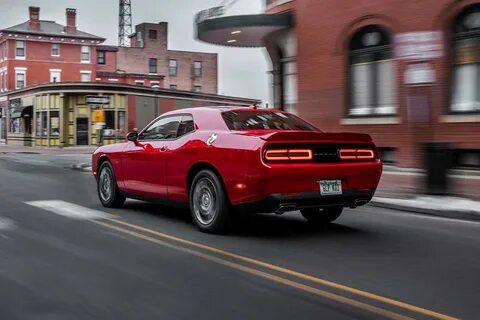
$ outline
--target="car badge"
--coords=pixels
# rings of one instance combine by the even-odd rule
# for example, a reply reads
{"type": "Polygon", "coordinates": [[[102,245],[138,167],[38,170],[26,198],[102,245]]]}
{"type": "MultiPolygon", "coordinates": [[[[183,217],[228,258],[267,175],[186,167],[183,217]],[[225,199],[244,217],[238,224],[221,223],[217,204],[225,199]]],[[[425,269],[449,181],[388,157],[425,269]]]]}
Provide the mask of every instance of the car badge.
{"type": "Polygon", "coordinates": [[[215,141],[217,138],[217,134],[213,133],[215,134],[213,134],[208,138],[206,143],[208,144],[206,145],[212,145],[215,141]]]}

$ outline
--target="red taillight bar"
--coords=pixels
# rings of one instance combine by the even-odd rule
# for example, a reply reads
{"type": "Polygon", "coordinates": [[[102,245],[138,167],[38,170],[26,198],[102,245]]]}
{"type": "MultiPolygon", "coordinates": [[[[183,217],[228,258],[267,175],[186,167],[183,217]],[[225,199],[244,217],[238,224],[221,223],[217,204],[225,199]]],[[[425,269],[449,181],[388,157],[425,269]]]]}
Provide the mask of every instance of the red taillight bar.
{"type": "Polygon", "coordinates": [[[341,160],[351,160],[355,159],[362,160],[373,159],[375,158],[375,154],[373,150],[367,149],[340,149],[339,151],[339,155],[341,160]]]}
{"type": "Polygon", "coordinates": [[[267,150],[264,156],[265,160],[270,161],[305,161],[313,159],[313,154],[312,150],[308,149],[275,149],[271,150],[267,150]]]}

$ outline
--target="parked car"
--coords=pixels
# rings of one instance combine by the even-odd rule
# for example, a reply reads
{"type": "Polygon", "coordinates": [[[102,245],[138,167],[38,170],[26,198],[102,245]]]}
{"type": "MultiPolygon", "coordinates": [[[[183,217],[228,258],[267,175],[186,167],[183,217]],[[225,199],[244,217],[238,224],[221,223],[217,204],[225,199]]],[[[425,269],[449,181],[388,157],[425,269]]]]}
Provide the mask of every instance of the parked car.
{"type": "Polygon", "coordinates": [[[327,224],[339,217],[344,207],[354,208],[370,202],[378,185],[382,170],[382,165],[377,149],[369,135],[357,133],[330,133],[324,132],[296,116],[279,110],[235,107],[201,107],[174,111],[161,115],[139,132],[128,132],[127,142],[99,147],[93,154],[92,166],[97,182],[100,201],[105,207],[121,207],[127,197],[189,207],[193,220],[200,230],[207,232],[224,232],[230,225],[234,212],[264,212],[281,214],[285,212],[298,210],[310,222],[316,224],[327,224]]]}

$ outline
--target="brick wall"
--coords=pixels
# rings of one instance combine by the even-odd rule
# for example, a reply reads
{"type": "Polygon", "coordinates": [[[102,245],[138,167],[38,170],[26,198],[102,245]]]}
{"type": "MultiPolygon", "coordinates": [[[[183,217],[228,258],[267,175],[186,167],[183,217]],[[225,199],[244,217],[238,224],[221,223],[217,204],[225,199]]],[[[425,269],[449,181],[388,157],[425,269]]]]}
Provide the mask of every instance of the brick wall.
{"type": "Polygon", "coordinates": [[[153,58],[157,59],[157,74],[165,76],[165,87],[168,88],[172,84],[177,85],[177,89],[191,91],[194,86],[202,86],[202,92],[216,94],[218,89],[217,78],[217,54],[207,53],[167,50],[168,38],[168,25],[165,21],[158,24],[144,23],[136,27],[136,47],[123,48],[119,48],[117,59],[118,69],[124,70],[130,73],[149,73],[149,58],[153,58]],[[193,61],[202,61],[202,76],[197,78],[192,78],[192,65],[193,61]],[[177,60],[178,66],[178,72],[176,76],[169,76],[169,59],[177,60]],[[156,32],[156,39],[150,39],[151,31],[156,32]]]}
{"type": "Polygon", "coordinates": [[[171,59],[177,60],[178,67],[177,76],[170,76],[168,68],[165,72],[166,78],[165,84],[167,88],[172,84],[177,85],[177,89],[190,91],[195,86],[201,86],[201,92],[208,93],[217,94],[218,89],[217,78],[217,54],[211,53],[188,52],[168,50],[167,55],[167,61],[171,59]],[[202,71],[200,77],[192,77],[192,69],[194,61],[198,61],[202,63],[202,71]]]}
{"type": "Polygon", "coordinates": [[[298,85],[299,97],[298,108],[299,114],[323,129],[334,131],[355,131],[370,133],[380,147],[397,147],[398,165],[405,167],[420,167],[422,158],[419,148],[421,143],[429,141],[448,142],[459,148],[480,148],[480,126],[478,122],[468,123],[446,123],[443,116],[448,113],[450,100],[450,62],[450,32],[453,19],[468,5],[480,1],[470,0],[457,1],[451,0],[429,0],[417,1],[387,0],[363,0],[353,3],[348,0],[306,0],[295,2],[296,16],[296,32],[298,39],[298,85]],[[397,124],[342,125],[342,120],[345,116],[347,105],[347,69],[348,53],[347,48],[350,37],[362,27],[371,24],[378,24],[389,30],[392,34],[417,31],[443,31],[445,36],[444,43],[445,56],[432,62],[436,73],[436,81],[433,86],[421,88],[406,88],[403,84],[403,76],[406,66],[405,61],[397,61],[396,66],[398,101],[398,111],[397,124]],[[407,96],[415,94],[424,94],[429,97],[430,115],[430,123],[425,125],[408,123],[407,96]]]}
{"type": "Polygon", "coordinates": [[[26,68],[26,86],[50,82],[50,69],[57,69],[61,70],[61,81],[66,82],[81,81],[80,71],[92,71],[91,80],[95,81],[96,59],[96,53],[95,46],[91,46],[90,57],[90,63],[80,63],[81,44],[74,44],[60,43],[60,57],[51,56],[51,52],[52,42],[42,41],[33,41],[25,39],[26,43],[25,52],[26,56],[24,61],[15,59],[15,40],[7,40],[8,58],[4,64],[7,68],[8,84],[8,89],[11,90],[15,89],[15,68],[26,68]]]}

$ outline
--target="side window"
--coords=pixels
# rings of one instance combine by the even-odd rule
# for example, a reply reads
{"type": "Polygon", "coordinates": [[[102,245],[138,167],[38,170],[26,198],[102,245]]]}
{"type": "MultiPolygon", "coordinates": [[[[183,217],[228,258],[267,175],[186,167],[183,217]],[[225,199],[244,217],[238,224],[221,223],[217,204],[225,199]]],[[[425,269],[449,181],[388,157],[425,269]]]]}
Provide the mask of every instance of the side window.
{"type": "Polygon", "coordinates": [[[139,141],[146,140],[154,140],[173,139],[177,137],[177,133],[182,116],[171,116],[167,117],[159,119],[144,130],[139,136],[139,141]]]}
{"type": "Polygon", "coordinates": [[[182,118],[182,120],[178,128],[177,138],[178,137],[180,137],[195,130],[194,125],[194,121],[192,116],[190,115],[184,115],[182,118]]]}

